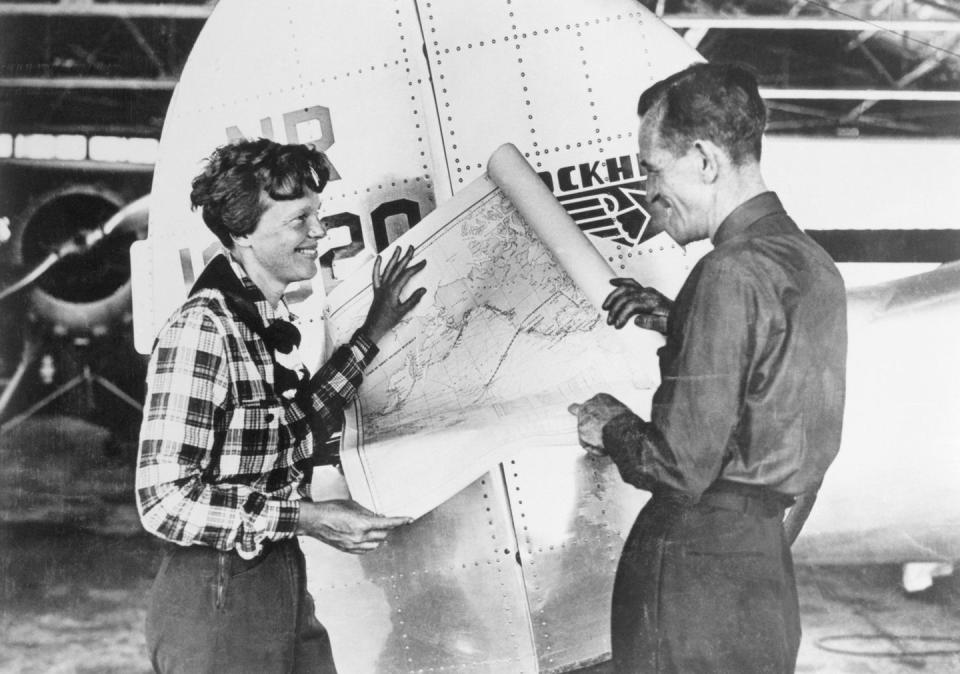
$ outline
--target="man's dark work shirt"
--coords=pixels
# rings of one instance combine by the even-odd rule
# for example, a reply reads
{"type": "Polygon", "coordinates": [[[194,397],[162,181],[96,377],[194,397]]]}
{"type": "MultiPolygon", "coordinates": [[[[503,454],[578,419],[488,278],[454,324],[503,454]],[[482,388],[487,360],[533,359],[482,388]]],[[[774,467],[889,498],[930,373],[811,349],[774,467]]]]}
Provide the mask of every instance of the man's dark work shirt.
{"type": "Polygon", "coordinates": [[[680,291],[670,313],[666,344],[659,352],[662,382],[654,397],[650,424],[631,413],[620,414],[603,428],[604,447],[616,463],[625,482],[650,491],[662,485],[697,499],[717,479],[767,487],[788,496],[816,489],[839,448],[844,400],[846,341],[846,297],[842,279],[830,257],[788,217],[775,193],[765,192],[742,204],[725,219],[714,236],[715,248],[697,263],[680,291]]]}

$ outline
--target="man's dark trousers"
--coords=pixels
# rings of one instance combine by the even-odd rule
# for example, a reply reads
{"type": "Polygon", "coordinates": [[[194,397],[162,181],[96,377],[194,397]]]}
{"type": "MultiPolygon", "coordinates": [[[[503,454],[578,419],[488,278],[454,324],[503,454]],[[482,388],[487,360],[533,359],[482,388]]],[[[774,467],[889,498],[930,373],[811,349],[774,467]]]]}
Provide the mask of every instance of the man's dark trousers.
{"type": "Polygon", "coordinates": [[[234,552],[224,553],[205,546],[170,547],[165,554],[152,589],[146,624],[147,648],[155,670],[164,673],[202,674],[220,672],[245,672],[261,674],[300,672],[335,674],[330,642],[326,631],[314,615],[314,601],[306,590],[304,557],[295,538],[267,545],[261,556],[253,560],[244,560],[234,552]]]}
{"type": "Polygon", "coordinates": [[[783,504],[749,493],[706,496],[697,506],[669,494],[655,494],[640,513],[624,547],[615,581],[612,610],[612,652],[618,674],[677,672],[681,673],[778,674],[794,671],[800,636],[799,613],[792,559],[782,530],[783,504]]]}

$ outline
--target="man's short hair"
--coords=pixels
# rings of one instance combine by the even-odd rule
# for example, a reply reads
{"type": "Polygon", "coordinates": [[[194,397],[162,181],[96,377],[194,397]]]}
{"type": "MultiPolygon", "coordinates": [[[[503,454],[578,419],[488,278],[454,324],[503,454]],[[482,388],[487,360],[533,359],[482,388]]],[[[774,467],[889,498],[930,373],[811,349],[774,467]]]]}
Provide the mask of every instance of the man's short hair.
{"type": "Polygon", "coordinates": [[[233,248],[233,236],[242,236],[253,232],[263,213],[269,205],[262,195],[276,201],[300,199],[307,189],[320,193],[330,177],[326,157],[310,145],[285,145],[263,138],[253,140],[244,140],[219,147],[208,157],[203,171],[193,179],[190,197],[193,210],[201,207],[203,220],[209,228],[226,247],[233,248]]]}
{"type": "Polygon", "coordinates": [[[696,139],[709,140],[726,151],[735,165],[742,165],[747,157],[759,162],[761,154],[761,141],[766,122],[766,108],[759,94],[756,78],[751,72],[738,65],[699,63],[691,66],[654,84],[641,94],[638,104],[638,113],[641,117],[658,106],[660,138],[673,155],[683,155],[696,139]]]}

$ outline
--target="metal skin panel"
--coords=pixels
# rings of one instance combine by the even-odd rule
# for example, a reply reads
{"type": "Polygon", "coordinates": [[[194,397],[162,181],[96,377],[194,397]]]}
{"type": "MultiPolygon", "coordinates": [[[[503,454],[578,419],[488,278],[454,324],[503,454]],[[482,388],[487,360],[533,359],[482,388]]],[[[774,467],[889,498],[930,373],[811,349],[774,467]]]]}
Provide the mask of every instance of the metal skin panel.
{"type": "Polygon", "coordinates": [[[637,513],[649,495],[623,483],[615,467],[608,459],[589,457],[574,441],[569,448],[526,451],[503,466],[517,531],[524,577],[540,671],[547,672],[565,671],[606,658],[610,650],[609,634],[610,602],[615,568],[624,542],[637,513]]]}
{"type": "MultiPolygon", "coordinates": [[[[330,633],[338,669],[345,672],[467,672],[506,674],[538,671],[530,630],[530,622],[510,510],[500,470],[485,475],[431,513],[393,534],[377,551],[361,556],[347,555],[310,539],[302,539],[308,560],[308,583],[317,605],[317,615],[330,633]]],[[[343,488],[337,476],[327,479],[330,493],[343,488]]]]}
{"type": "Polygon", "coordinates": [[[488,0],[484,2],[475,2],[471,0],[416,0],[424,30],[427,48],[431,56],[437,47],[446,55],[447,49],[454,50],[458,46],[466,50],[468,43],[478,47],[480,40],[490,44],[495,39],[500,42],[509,31],[513,7],[510,0],[488,0]]]}
{"type": "Polygon", "coordinates": [[[590,3],[512,2],[502,0],[483,4],[482,21],[474,21],[474,3],[464,3],[459,12],[445,3],[420,3],[431,71],[438,84],[435,88],[449,171],[456,187],[468,182],[479,163],[482,167],[493,150],[503,141],[512,141],[538,171],[546,158],[559,156],[563,165],[576,165],[608,156],[636,155],[636,100],[640,91],[662,77],[701,59],[698,53],[639,4],[626,0],[590,3]],[[488,20],[498,7],[503,17],[498,26],[488,20]],[[490,119],[497,119],[496,133],[491,133],[490,119]]]}
{"type": "Polygon", "coordinates": [[[442,200],[449,192],[442,148],[436,135],[435,107],[426,64],[421,54],[422,39],[415,6],[407,0],[378,3],[315,2],[304,0],[272,3],[266,12],[264,4],[247,0],[221,1],[200,35],[178,85],[165,122],[154,181],[149,235],[174,238],[195,245],[214,241],[187,200],[190,180],[211,150],[237,134],[248,137],[269,136],[280,142],[310,142],[325,151],[338,175],[323,192],[322,216],[348,212],[359,218],[368,248],[375,249],[374,212],[382,205],[402,198],[416,203],[420,217],[434,209],[437,189],[442,200]]]}

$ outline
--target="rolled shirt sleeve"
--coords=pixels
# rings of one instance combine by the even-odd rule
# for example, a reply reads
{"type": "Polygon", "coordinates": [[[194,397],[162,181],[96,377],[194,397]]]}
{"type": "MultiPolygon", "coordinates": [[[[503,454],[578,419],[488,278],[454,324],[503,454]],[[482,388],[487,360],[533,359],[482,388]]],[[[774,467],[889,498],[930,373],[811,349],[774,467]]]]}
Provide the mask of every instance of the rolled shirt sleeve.
{"type": "Polygon", "coordinates": [[[360,329],[354,333],[349,343],[339,347],[319,370],[312,376],[313,394],[311,399],[312,415],[311,421],[317,442],[321,442],[341,427],[343,409],[355,399],[366,367],[378,353],[378,348],[360,329]]]}

